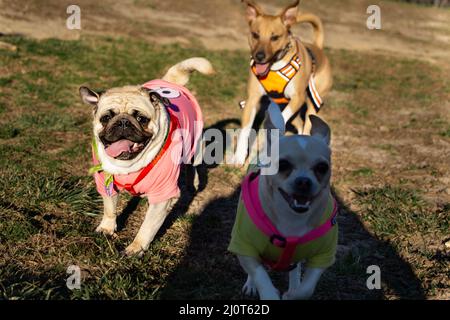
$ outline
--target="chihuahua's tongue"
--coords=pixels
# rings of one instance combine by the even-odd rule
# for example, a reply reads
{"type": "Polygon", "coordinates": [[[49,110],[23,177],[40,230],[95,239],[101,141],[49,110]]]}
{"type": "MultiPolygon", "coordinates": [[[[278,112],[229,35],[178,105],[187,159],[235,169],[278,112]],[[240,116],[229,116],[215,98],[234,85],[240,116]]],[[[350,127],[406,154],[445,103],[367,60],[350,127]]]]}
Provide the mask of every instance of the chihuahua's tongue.
{"type": "Polygon", "coordinates": [[[107,155],[113,158],[115,158],[122,154],[124,152],[130,152],[131,148],[134,144],[134,142],[127,140],[123,139],[125,140],[120,140],[112,144],[105,149],[107,155]]]}
{"type": "Polygon", "coordinates": [[[264,64],[255,64],[256,72],[258,75],[262,76],[266,75],[267,72],[270,66],[270,64],[268,63],[264,64]]]}

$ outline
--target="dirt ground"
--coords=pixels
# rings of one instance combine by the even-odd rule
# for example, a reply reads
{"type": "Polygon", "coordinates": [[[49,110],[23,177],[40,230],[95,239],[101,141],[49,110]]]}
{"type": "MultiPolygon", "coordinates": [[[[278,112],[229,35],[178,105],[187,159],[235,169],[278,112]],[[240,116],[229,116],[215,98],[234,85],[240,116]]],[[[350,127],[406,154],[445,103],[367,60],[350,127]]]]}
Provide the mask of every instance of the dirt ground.
{"type": "MultiPolygon", "coordinates": [[[[450,10],[424,7],[381,0],[382,30],[369,31],[365,26],[367,17],[366,10],[371,1],[361,0],[305,0],[301,10],[315,12],[324,20],[326,36],[325,44],[333,66],[335,85],[327,100],[326,109],[321,114],[333,129],[333,187],[342,206],[340,221],[342,231],[339,248],[341,257],[331,273],[326,273],[315,297],[319,299],[450,299],[449,250],[443,244],[449,240],[448,223],[450,212],[450,41],[450,10]],[[365,271],[360,268],[372,264],[384,265],[383,292],[368,292],[364,284],[365,271]]],[[[198,47],[215,57],[229,54],[228,62],[247,55],[247,31],[240,0],[168,0],[76,1],[81,8],[82,31],[64,29],[68,0],[30,1],[0,0],[0,33],[7,35],[21,35],[34,39],[81,40],[107,36],[119,42],[132,39],[156,49],[175,43],[196,53],[198,47]]],[[[208,188],[192,198],[182,199],[174,210],[176,215],[166,226],[152,252],[158,254],[149,259],[163,262],[171,271],[153,269],[148,277],[161,277],[160,284],[151,286],[159,298],[239,298],[237,284],[245,277],[233,257],[211,258],[211,252],[223,253],[233,221],[240,183],[244,171],[226,167],[210,168],[208,188]],[[205,268],[214,271],[217,265],[223,265],[228,271],[200,281],[205,268]],[[225,293],[196,287],[199,283],[215,288],[223,285],[225,293]],[[178,219],[183,214],[192,214],[195,218],[178,219]],[[238,281],[228,279],[234,274],[240,275],[238,281]]],[[[62,243],[49,231],[32,236],[38,249],[30,250],[28,261],[15,255],[28,249],[26,242],[0,248],[4,256],[16,261],[18,278],[32,279],[32,269],[45,261],[45,254],[59,245],[69,248],[76,243],[109,249],[116,254],[116,245],[108,240],[99,244],[86,235],[62,243]]],[[[205,110],[206,125],[224,129],[230,121],[235,127],[239,114],[236,104],[243,96],[246,78],[234,76],[233,92],[222,93],[226,98],[206,95],[204,87],[214,90],[205,82],[193,85],[205,110]]],[[[0,79],[33,72],[36,64],[51,65],[54,59],[38,51],[30,60],[31,67],[15,63],[0,64],[0,79]]],[[[85,261],[80,262],[91,281],[101,278],[99,271],[107,273],[121,263],[105,258],[100,268],[85,261]]],[[[79,149],[64,172],[75,175],[86,171],[89,154],[82,154],[79,149]]],[[[119,243],[130,240],[141,222],[143,212],[142,208],[119,235],[119,243]]],[[[58,127],[56,139],[76,144],[79,137],[75,132],[66,132],[58,127]]],[[[269,12],[277,12],[288,0],[261,1],[269,12]]],[[[0,209],[22,216],[21,207],[7,203],[0,197],[0,209]]],[[[128,297],[103,286],[104,294],[87,293],[87,297],[128,297]]],[[[78,104],[73,114],[84,126],[88,112],[78,104]]],[[[311,39],[311,30],[307,25],[293,30],[304,39],[311,39]]],[[[6,95],[16,92],[14,80],[4,80],[6,95]]],[[[121,208],[126,214],[136,208],[137,204],[132,201],[121,208]]],[[[55,142],[54,149],[46,150],[47,155],[59,155],[59,145],[55,142]]],[[[1,147],[21,138],[12,136],[2,140],[1,147]]],[[[135,266],[134,261],[128,268],[120,265],[124,272],[131,272],[135,266]]],[[[20,107],[10,119],[27,112],[20,107]]],[[[2,285],[14,283],[14,277],[10,276],[2,285]]],[[[87,144],[90,138],[85,133],[80,139],[87,144]]],[[[43,103],[41,109],[52,110],[53,106],[43,103]]],[[[39,85],[47,82],[38,73],[39,85]]],[[[2,288],[13,296],[17,295],[16,291],[2,288]]],[[[224,77],[219,79],[225,87],[228,80],[224,77]]],[[[37,281],[48,282],[45,274],[37,281]]],[[[65,262],[68,258],[59,256],[56,260],[65,262]]],[[[70,93],[70,104],[77,98],[70,93]]]]}
{"type": "MultiPolygon", "coordinates": [[[[103,0],[96,3],[86,0],[77,1],[82,13],[82,32],[72,31],[62,27],[67,16],[63,9],[72,3],[66,0],[28,1],[0,0],[0,33],[19,33],[40,39],[53,37],[63,39],[77,39],[82,33],[107,34],[116,36],[125,35],[147,39],[159,43],[182,43],[187,44],[199,42],[209,50],[226,50],[247,49],[246,23],[242,18],[242,7],[239,0],[197,0],[187,1],[123,0],[117,1],[103,0]]],[[[422,59],[449,66],[450,56],[450,11],[441,9],[420,7],[383,1],[379,1],[382,17],[382,30],[371,31],[364,27],[368,16],[365,9],[373,2],[350,0],[339,1],[325,0],[310,0],[301,5],[302,10],[313,12],[320,15],[324,21],[326,29],[326,44],[328,48],[370,51],[422,59]]],[[[280,6],[290,2],[285,0],[262,1],[267,12],[278,13],[280,6]]],[[[298,27],[305,39],[312,38],[309,26],[298,27]]]]}

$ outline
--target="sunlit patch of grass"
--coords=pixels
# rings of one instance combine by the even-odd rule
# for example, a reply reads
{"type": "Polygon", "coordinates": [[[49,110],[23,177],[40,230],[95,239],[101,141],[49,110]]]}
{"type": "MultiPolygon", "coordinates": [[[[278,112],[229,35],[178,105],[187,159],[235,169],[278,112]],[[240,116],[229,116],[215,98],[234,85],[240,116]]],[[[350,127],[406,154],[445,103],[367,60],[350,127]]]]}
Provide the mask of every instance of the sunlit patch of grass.
{"type": "Polygon", "coordinates": [[[0,86],[4,86],[8,85],[12,83],[12,77],[3,77],[1,78],[0,79],[0,86]]]}
{"type": "Polygon", "coordinates": [[[10,124],[8,124],[0,128],[0,139],[7,139],[14,138],[19,135],[20,131],[18,128],[10,124]]]}
{"type": "Polygon", "coordinates": [[[378,235],[383,237],[416,232],[434,232],[438,231],[444,234],[447,231],[450,224],[450,217],[444,212],[434,212],[429,209],[430,205],[415,191],[392,186],[386,186],[382,188],[370,188],[366,190],[355,191],[357,196],[356,201],[361,207],[361,213],[364,220],[367,221],[378,235]]]}
{"type": "Polygon", "coordinates": [[[363,106],[358,106],[354,104],[351,102],[347,102],[347,108],[354,114],[361,117],[366,117],[369,115],[369,111],[363,106]]]}
{"type": "MultiPolygon", "coordinates": [[[[340,91],[353,94],[358,93],[363,93],[367,96],[372,94],[378,98],[367,101],[364,109],[376,111],[378,106],[373,104],[389,97],[395,97],[395,104],[391,108],[406,107],[412,103],[417,104],[427,104],[434,99],[437,94],[442,93],[441,89],[443,85],[439,68],[422,61],[411,59],[393,59],[387,56],[378,56],[372,55],[373,59],[368,55],[345,50],[335,50],[330,58],[334,67],[334,90],[340,91]],[[351,70],[351,72],[346,72],[346,70],[351,70]]],[[[352,101],[353,105],[360,101],[352,101]]]]}
{"type": "Polygon", "coordinates": [[[441,132],[440,133],[441,136],[444,137],[450,138],[450,128],[446,130],[441,132]]]}
{"type": "Polygon", "coordinates": [[[61,210],[81,214],[94,214],[98,213],[100,205],[96,191],[92,184],[86,184],[87,177],[82,178],[71,176],[69,177],[59,176],[54,173],[44,176],[33,173],[25,173],[14,171],[5,171],[0,174],[0,205],[6,209],[11,208],[31,212],[35,214],[43,214],[47,212],[47,208],[53,208],[53,210],[61,210]]]}
{"type": "Polygon", "coordinates": [[[373,145],[372,147],[385,151],[389,152],[389,154],[396,154],[398,153],[395,145],[387,143],[385,143],[381,144],[373,145]]]}
{"type": "Polygon", "coordinates": [[[357,176],[369,177],[373,175],[374,172],[373,169],[365,167],[363,168],[362,168],[355,170],[352,171],[352,175],[357,176]]]}

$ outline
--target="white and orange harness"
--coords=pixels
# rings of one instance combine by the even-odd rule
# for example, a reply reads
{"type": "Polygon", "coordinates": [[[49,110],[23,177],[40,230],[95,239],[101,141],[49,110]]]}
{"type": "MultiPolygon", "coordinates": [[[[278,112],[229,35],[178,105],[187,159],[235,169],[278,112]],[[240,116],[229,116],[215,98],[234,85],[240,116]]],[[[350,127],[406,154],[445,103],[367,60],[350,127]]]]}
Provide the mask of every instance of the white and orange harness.
{"type": "MultiPolygon", "coordinates": [[[[259,76],[256,72],[255,60],[251,59],[251,69],[265,90],[268,96],[276,103],[280,105],[287,105],[291,99],[287,97],[285,92],[288,85],[298,72],[302,65],[299,55],[295,54],[285,66],[277,70],[271,70],[264,76],[259,76]]],[[[318,113],[323,103],[323,101],[316,88],[314,78],[314,73],[310,76],[307,93],[313,103],[316,110],[318,113]]],[[[308,51],[313,61],[313,69],[315,64],[315,59],[312,53],[309,49],[308,51]]]]}

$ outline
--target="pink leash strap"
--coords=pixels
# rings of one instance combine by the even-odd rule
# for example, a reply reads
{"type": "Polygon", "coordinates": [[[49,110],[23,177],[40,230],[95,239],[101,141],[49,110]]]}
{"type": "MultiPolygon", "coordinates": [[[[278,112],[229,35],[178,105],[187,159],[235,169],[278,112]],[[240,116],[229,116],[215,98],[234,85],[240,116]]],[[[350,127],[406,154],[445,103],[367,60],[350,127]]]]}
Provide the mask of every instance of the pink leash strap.
{"type": "Polygon", "coordinates": [[[258,183],[259,181],[259,171],[248,175],[244,180],[242,187],[242,195],[244,204],[251,219],[258,229],[270,238],[271,243],[278,247],[283,248],[283,251],[278,262],[274,263],[270,261],[265,261],[272,269],[282,271],[289,270],[291,266],[291,262],[297,245],[306,243],[314,240],[326,234],[336,223],[338,209],[336,200],[333,198],[333,211],[329,219],[323,224],[306,234],[300,237],[283,237],[267,216],[262,207],[259,197],[258,183]]]}

